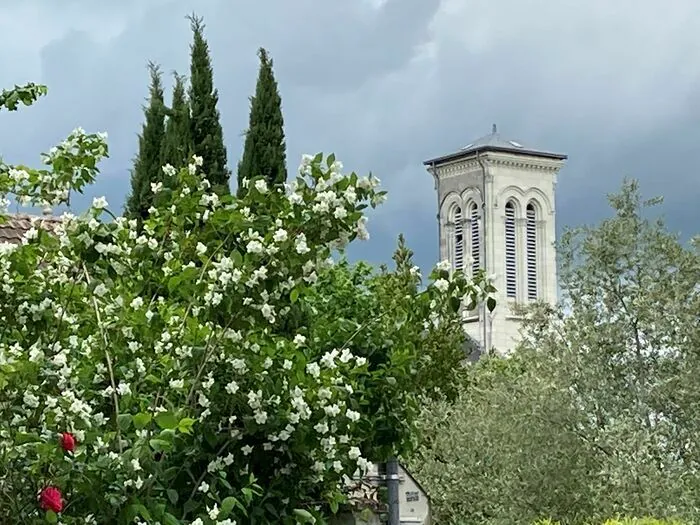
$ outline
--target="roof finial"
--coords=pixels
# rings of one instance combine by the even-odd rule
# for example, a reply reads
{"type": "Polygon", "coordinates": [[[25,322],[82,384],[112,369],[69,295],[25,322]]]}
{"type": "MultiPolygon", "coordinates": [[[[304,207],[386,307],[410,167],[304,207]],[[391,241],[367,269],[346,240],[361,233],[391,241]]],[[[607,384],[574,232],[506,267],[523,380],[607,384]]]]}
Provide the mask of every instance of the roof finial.
{"type": "Polygon", "coordinates": [[[495,123],[492,126],[492,133],[495,134],[497,133],[497,127],[495,123]]]}

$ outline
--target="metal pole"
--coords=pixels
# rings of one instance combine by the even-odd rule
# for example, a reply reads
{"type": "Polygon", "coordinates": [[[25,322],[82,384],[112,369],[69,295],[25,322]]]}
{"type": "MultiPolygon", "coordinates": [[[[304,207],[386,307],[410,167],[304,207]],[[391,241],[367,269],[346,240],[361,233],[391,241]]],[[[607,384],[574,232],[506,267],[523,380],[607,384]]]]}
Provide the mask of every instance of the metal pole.
{"type": "Polygon", "coordinates": [[[400,525],[399,504],[399,486],[398,461],[392,457],[386,462],[386,478],[388,501],[388,525],[400,525]]]}

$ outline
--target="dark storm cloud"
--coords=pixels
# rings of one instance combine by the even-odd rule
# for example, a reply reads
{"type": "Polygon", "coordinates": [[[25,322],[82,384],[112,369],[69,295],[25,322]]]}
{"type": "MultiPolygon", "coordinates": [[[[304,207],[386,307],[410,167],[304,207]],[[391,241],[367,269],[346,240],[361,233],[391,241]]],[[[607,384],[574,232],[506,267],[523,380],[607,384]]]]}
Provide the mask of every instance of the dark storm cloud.
{"type": "Polygon", "coordinates": [[[700,161],[694,153],[700,138],[698,92],[700,65],[689,59],[699,52],[700,9],[690,0],[678,0],[663,6],[650,0],[530,1],[422,0],[354,1],[319,0],[235,2],[222,0],[70,1],[58,5],[48,0],[3,2],[0,7],[1,85],[34,80],[48,83],[51,96],[26,112],[2,116],[0,143],[7,160],[30,161],[76,126],[109,132],[112,158],[104,164],[103,177],[89,195],[105,193],[112,204],[120,207],[128,188],[130,160],[134,153],[147,89],[146,60],[158,61],[165,71],[187,72],[190,32],[184,16],[194,10],[204,16],[213,59],[230,165],[236,167],[257,70],[256,48],[263,45],[272,53],[283,99],[290,171],[294,171],[301,152],[334,151],[349,169],[376,172],[390,193],[388,203],[370,217],[373,239],[353,252],[375,262],[388,260],[397,234],[404,230],[420,264],[429,266],[436,258],[436,207],[432,181],[421,165],[425,158],[450,152],[488,132],[495,121],[503,134],[532,146],[570,154],[558,186],[558,226],[594,222],[607,212],[604,193],[616,189],[625,175],[641,178],[644,193],[666,195],[664,211],[672,228],[688,235],[699,230],[700,215],[695,204],[700,193],[700,161]]]}

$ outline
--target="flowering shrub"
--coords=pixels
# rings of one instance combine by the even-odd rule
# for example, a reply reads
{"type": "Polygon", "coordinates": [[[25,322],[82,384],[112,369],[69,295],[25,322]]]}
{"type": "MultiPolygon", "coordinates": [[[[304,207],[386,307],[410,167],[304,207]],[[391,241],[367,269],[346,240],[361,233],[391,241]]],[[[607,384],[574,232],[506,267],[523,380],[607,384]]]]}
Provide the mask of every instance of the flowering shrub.
{"type": "MultiPolygon", "coordinates": [[[[493,288],[479,275],[472,283],[460,275],[451,278],[444,263],[434,271],[435,282],[419,293],[417,269],[403,261],[394,274],[368,275],[340,285],[354,271],[345,266],[334,268],[330,256],[355,238],[368,238],[363,208],[382,201],[377,178],[343,174],[338,160],[304,156],[298,179],[283,188],[268,188],[263,179],[251,181],[244,199],[213,194],[196,157],[185,168],[163,167],[169,184],[153,183],[154,205],[143,224],[112,215],[104,198],[98,198],[81,218],[67,214],[53,233],[32,227],[20,246],[0,245],[0,523],[119,523],[206,524],[315,522],[344,502],[348,480],[367,468],[369,460],[410,447],[416,411],[415,396],[430,358],[420,354],[434,333],[459,332],[459,305],[483,301],[493,288]]],[[[0,165],[0,194],[17,194],[22,201],[47,207],[67,201],[72,192],[95,180],[98,160],[108,154],[104,136],[78,131],[43,158],[50,170],[0,165]]]]}

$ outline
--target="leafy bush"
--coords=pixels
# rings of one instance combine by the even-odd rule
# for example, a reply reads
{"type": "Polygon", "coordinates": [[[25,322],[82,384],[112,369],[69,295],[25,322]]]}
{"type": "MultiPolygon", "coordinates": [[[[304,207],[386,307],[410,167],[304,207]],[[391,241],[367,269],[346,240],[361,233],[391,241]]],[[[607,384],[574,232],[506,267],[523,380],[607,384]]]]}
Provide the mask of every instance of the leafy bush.
{"type": "MultiPolygon", "coordinates": [[[[438,386],[428,370],[435,341],[448,341],[461,329],[458,311],[462,303],[480,303],[493,289],[480,274],[472,283],[439,264],[426,291],[418,292],[420,275],[404,249],[397,254],[397,271],[377,274],[343,264],[334,268],[328,257],[354,239],[368,237],[362,209],[384,199],[376,178],[345,175],[335,157],[304,157],[298,178],[286,188],[269,188],[263,180],[253,180],[243,200],[212,193],[196,156],[185,168],[163,167],[170,184],[153,183],[154,203],[144,224],[111,215],[103,198],[98,198],[81,218],[66,214],[52,234],[35,225],[18,246],[0,245],[0,522],[5,523],[124,523],[205,524],[314,522],[346,501],[346,484],[373,459],[410,450],[414,440],[418,393],[438,386]]],[[[49,169],[35,170],[22,166],[0,166],[0,194],[14,193],[21,202],[49,207],[64,202],[96,177],[98,159],[108,154],[104,137],[77,130],[44,157],[49,169]]],[[[43,88],[30,86],[16,96],[4,92],[2,100],[31,102],[43,88]]]]}
{"type": "MultiPolygon", "coordinates": [[[[608,520],[602,525],[684,525],[683,522],[672,520],[659,520],[652,518],[620,518],[616,519],[608,520]]],[[[559,525],[559,521],[543,520],[535,523],[532,525],[559,525]]]]}

